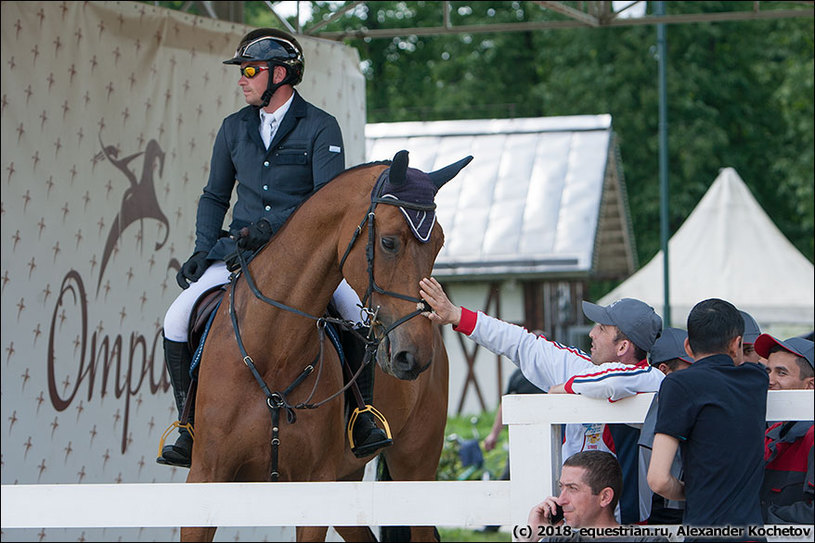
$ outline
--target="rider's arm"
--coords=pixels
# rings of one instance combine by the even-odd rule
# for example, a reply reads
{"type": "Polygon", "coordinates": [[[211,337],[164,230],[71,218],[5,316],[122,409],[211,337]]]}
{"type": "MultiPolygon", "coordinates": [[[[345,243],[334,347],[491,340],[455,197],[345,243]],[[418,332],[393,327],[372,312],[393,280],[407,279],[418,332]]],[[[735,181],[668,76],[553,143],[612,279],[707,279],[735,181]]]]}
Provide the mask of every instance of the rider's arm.
{"type": "Polygon", "coordinates": [[[229,151],[224,123],[222,124],[215,141],[211,158],[209,179],[199,200],[196,221],[196,239],[194,252],[209,252],[219,238],[225,217],[230,205],[230,201],[235,182],[236,172],[229,151]]]}

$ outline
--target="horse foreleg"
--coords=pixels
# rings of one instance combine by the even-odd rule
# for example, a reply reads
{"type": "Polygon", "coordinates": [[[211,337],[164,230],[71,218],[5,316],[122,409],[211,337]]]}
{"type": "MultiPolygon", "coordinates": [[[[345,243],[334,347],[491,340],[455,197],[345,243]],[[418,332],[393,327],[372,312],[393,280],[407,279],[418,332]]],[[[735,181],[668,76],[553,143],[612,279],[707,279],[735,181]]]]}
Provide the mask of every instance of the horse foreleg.
{"type": "Polygon", "coordinates": [[[327,526],[319,527],[302,527],[298,526],[296,529],[296,541],[299,542],[314,541],[321,542],[325,541],[328,527],[327,526]]]}
{"type": "Polygon", "coordinates": [[[215,527],[181,527],[181,536],[180,540],[183,542],[212,542],[217,528],[215,527]]]}

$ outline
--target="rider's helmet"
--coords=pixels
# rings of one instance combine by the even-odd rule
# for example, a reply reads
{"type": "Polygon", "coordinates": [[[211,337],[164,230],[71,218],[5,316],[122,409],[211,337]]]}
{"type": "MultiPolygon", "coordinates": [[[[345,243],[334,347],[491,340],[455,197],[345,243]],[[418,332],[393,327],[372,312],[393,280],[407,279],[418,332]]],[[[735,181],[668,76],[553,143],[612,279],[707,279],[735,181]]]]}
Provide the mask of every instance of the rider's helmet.
{"type": "Polygon", "coordinates": [[[281,84],[296,85],[302,81],[304,70],[304,59],[302,48],[296,39],[288,33],[281,30],[269,28],[258,28],[245,35],[238,46],[234,57],[224,61],[224,64],[232,64],[239,65],[246,62],[262,61],[267,63],[270,69],[277,64],[286,68],[287,76],[281,84]]]}

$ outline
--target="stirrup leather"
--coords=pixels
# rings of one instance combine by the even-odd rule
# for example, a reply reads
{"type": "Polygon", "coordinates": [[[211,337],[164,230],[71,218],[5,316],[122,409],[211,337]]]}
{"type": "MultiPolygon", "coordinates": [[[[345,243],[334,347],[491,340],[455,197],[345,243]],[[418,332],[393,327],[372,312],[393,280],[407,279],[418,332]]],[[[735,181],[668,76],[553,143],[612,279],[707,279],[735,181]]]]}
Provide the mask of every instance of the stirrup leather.
{"type": "Polygon", "coordinates": [[[194,433],[193,424],[188,422],[183,424],[179,421],[175,421],[165,430],[160,440],[157,458],[161,458],[163,456],[163,452],[164,444],[166,439],[176,428],[181,429],[186,429],[194,443],[194,433]]]}
{"type": "Polygon", "coordinates": [[[391,431],[388,423],[384,416],[372,405],[366,404],[365,408],[361,409],[358,407],[354,409],[349,418],[347,433],[348,439],[352,449],[356,448],[353,436],[353,428],[358,418],[362,413],[369,412],[382,423],[385,432],[388,439],[392,439],[391,431]]]}

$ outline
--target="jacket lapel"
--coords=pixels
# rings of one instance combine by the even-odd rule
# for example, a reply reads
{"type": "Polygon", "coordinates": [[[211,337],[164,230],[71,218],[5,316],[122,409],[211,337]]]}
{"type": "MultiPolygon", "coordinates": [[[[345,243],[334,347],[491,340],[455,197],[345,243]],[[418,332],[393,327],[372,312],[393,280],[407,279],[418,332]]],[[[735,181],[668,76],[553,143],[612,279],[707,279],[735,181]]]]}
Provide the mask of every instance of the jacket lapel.
{"type": "Polygon", "coordinates": [[[260,124],[259,107],[251,107],[246,110],[243,120],[247,125],[249,136],[261,149],[266,150],[259,132],[260,124]]]}
{"type": "Polygon", "coordinates": [[[295,89],[293,100],[289,110],[284,117],[269,147],[270,151],[278,146],[281,141],[293,130],[297,123],[298,119],[305,116],[306,112],[306,102],[295,89]]]}

